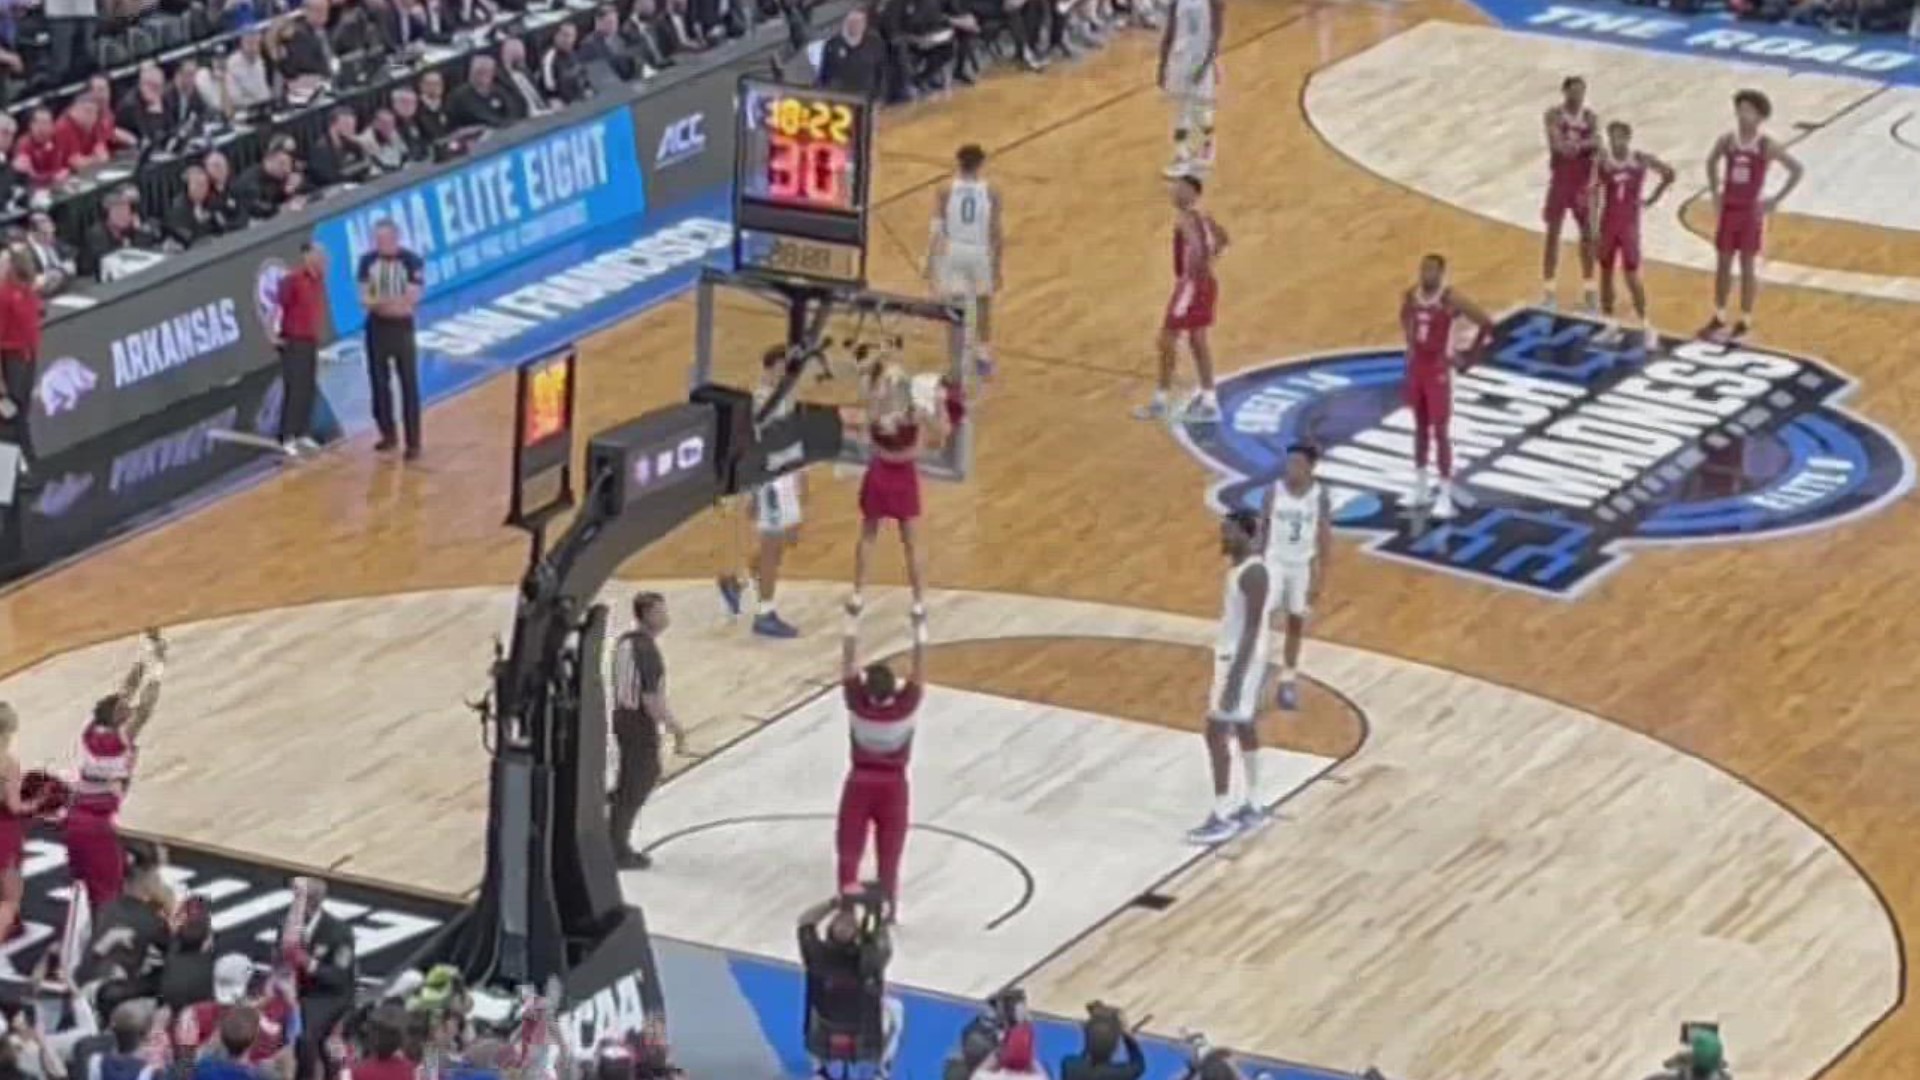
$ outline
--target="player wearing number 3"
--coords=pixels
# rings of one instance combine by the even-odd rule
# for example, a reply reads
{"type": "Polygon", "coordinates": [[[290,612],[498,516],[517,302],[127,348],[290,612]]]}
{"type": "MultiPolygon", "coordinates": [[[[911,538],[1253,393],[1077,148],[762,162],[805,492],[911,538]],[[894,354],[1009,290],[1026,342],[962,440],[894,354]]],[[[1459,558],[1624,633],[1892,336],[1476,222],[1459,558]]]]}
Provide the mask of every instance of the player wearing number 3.
{"type": "Polygon", "coordinates": [[[1700,337],[1720,342],[1738,339],[1750,331],[1758,285],[1755,262],[1762,249],[1765,217],[1798,185],[1804,172],[1801,164],[1778,143],[1761,131],[1761,125],[1771,114],[1770,100],[1758,90],[1742,90],[1735,94],[1736,131],[1718,138],[1707,160],[1708,185],[1719,214],[1716,235],[1715,315],[1700,332],[1700,337]],[[1725,310],[1731,289],[1732,263],[1738,256],[1741,280],[1741,317],[1729,330],[1725,310]],[[1788,176],[1778,193],[1768,199],[1764,194],[1768,166],[1777,161],[1788,176]]]}
{"type": "Polygon", "coordinates": [[[1273,607],[1286,618],[1281,674],[1277,694],[1281,709],[1298,710],[1297,672],[1305,622],[1324,587],[1330,550],[1332,517],[1327,490],[1313,477],[1318,454],[1311,445],[1297,444],[1288,449],[1282,478],[1270,488],[1264,524],[1263,557],[1274,583],[1273,607]]]}
{"type": "Polygon", "coordinates": [[[980,174],[986,155],[978,145],[970,144],[960,147],[956,154],[957,174],[938,189],[934,202],[926,275],[943,299],[961,305],[966,314],[968,349],[977,374],[983,379],[991,376],[991,300],[1001,281],[1001,207],[999,195],[980,174]]]}

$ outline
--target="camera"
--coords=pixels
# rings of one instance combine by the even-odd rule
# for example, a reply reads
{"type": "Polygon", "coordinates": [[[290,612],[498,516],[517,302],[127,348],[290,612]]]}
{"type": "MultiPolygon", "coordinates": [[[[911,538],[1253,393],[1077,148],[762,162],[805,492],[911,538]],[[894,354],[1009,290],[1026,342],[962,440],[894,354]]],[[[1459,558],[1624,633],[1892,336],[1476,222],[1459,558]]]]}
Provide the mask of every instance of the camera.
{"type": "Polygon", "coordinates": [[[1007,988],[987,998],[986,1003],[988,1011],[994,1022],[1002,1031],[1008,1030],[1028,1020],[1028,1006],[1026,993],[1022,988],[1007,988]]]}

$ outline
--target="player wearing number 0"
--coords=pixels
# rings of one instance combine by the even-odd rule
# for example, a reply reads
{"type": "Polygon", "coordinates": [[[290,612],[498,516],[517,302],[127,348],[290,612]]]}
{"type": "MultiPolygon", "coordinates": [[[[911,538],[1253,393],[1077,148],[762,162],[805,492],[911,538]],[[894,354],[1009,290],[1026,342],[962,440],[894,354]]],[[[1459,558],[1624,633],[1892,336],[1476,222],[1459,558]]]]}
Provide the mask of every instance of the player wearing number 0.
{"type": "Polygon", "coordinates": [[[980,174],[987,155],[978,145],[967,144],[956,152],[957,174],[936,191],[926,274],[944,299],[961,305],[966,312],[969,350],[978,375],[984,379],[991,375],[991,300],[1001,281],[1001,207],[999,195],[980,174]]]}
{"type": "Polygon", "coordinates": [[[1237,512],[1222,520],[1220,544],[1230,563],[1226,576],[1205,736],[1215,799],[1213,809],[1205,821],[1186,835],[1191,843],[1211,845],[1222,843],[1243,830],[1258,828],[1268,817],[1258,803],[1259,779],[1257,714],[1269,655],[1269,623],[1277,594],[1272,574],[1260,550],[1261,518],[1254,513],[1237,512]],[[1232,793],[1231,746],[1238,742],[1245,788],[1237,799],[1232,793]]]}
{"type": "Polygon", "coordinates": [[[1640,225],[1643,207],[1654,205],[1675,179],[1674,170],[1658,158],[1631,148],[1631,126],[1616,120],[1607,126],[1607,144],[1596,161],[1593,184],[1602,210],[1598,251],[1600,267],[1600,302],[1603,313],[1611,318],[1615,309],[1614,273],[1616,265],[1622,270],[1636,315],[1643,329],[1645,347],[1651,351],[1658,343],[1657,333],[1647,320],[1647,304],[1641,277],[1640,225]],[[1649,171],[1659,177],[1653,192],[1644,194],[1645,179],[1649,171]]]}
{"type": "Polygon", "coordinates": [[[1593,164],[1599,137],[1599,124],[1596,114],[1585,104],[1586,84],[1581,76],[1569,76],[1562,82],[1563,102],[1545,111],[1544,130],[1549,152],[1550,180],[1543,211],[1546,234],[1543,255],[1543,304],[1550,309],[1557,305],[1556,276],[1564,219],[1571,215],[1578,230],[1579,256],[1581,265],[1584,303],[1589,312],[1594,309],[1594,240],[1590,193],[1593,164]]]}
{"type": "Polygon", "coordinates": [[[1771,114],[1770,100],[1760,91],[1748,89],[1735,94],[1736,131],[1718,138],[1707,159],[1708,182],[1718,215],[1716,242],[1715,312],[1699,336],[1716,341],[1736,340],[1750,332],[1758,286],[1755,263],[1762,249],[1765,217],[1799,184],[1803,174],[1802,164],[1760,129],[1771,114]],[[1740,270],[1740,318],[1729,331],[1725,310],[1731,289],[1732,265],[1737,256],[1740,270]],[[1764,196],[1768,165],[1777,161],[1787,173],[1786,182],[1772,199],[1764,196]]]}
{"type": "Polygon", "coordinates": [[[1282,665],[1277,696],[1280,708],[1291,711],[1299,708],[1297,673],[1305,623],[1324,586],[1328,556],[1331,550],[1331,514],[1327,490],[1314,479],[1317,451],[1309,445],[1294,445],[1288,449],[1283,476],[1269,491],[1265,523],[1264,558],[1274,579],[1275,607],[1286,617],[1282,665]]]}
{"type": "Polygon", "coordinates": [[[1422,258],[1418,282],[1404,294],[1400,315],[1407,342],[1407,372],[1403,390],[1414,421],[1414,453],[1417,472],[1411,504],[1418,509],[1430,506],[1433,517],[1444,520],[1455,515],[1451,489],[1452,453],[1449,430],[1451,410],[1451,369],[1457,364],[1463,368],[1471,364],[1491,339],[1492,324],[1486,313],[1446,284],[1446,261],[1442,255],[1430,254],[1422,258]],[[1465,318],[1481,328],[1472,348],[1457,357],[1453,353],[1454,318],[1465,318]],[[1429,462],[1437,457],[1439,479],[1437,497],[1429,462]]]}
{"type": "MultiPolygon", "coordinates": [[[[799,636],[799,630],[781,618],[776,608],[776,593],[783,552],[798,541],[802,519],[802,474],[795,472],[778,476],[754,489],[749,514],[758,543],[752,572],[723,575],[717,583],[723,600],[732,615],[739,615],[744,605],[747,583],[753,586],[755,613],[752,629],[757,636],[788,640],[799,636]]],[[[764,352],[762,379],[754,393],[753,402],[756,417],[777,390],[787,365],[788,352],[785,346],[775,345],[764,352]]],[[[790,394],[765,418],[768,424],[784,419],[794,411],[790,394]]]]}

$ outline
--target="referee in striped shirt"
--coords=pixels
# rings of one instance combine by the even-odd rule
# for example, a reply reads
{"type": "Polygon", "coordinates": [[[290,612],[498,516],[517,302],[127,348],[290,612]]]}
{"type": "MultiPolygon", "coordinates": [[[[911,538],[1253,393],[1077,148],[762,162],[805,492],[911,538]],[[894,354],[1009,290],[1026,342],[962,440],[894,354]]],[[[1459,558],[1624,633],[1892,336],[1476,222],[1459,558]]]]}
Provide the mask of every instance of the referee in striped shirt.
{"type": "Polygon", "coordinates": [[[616,859],[621,869],[647,869],[652,860],[633,846],[633,834],[639,813],[661,775],[660,731],[664,726],[673,736],[676,752],[683,743],[685,733],[666,702],[664,660],[656,639],[670,624],[664,597],[657,592],[640,592],[633,600],[635,629],[617,640],[614,661],[614,700],[612,729],[619,757],[616,784],[610,796],[610,822],[616,859]]]}
{"type": "Polygon", "coordinates": [[[399,377],[407,460],[416,460],[421,452],[421,408],[414,317],[424,286],[424,263],[417,254],[401,246],[397,226],[389,219],[378,222],[374,231],[375,249],[362,255],[356,273],[362,302],[368,312],[365,343],[374,417],[381,436],[375,449],[388,452],[397,446],[391,394],[393,377],[399,377]]]}

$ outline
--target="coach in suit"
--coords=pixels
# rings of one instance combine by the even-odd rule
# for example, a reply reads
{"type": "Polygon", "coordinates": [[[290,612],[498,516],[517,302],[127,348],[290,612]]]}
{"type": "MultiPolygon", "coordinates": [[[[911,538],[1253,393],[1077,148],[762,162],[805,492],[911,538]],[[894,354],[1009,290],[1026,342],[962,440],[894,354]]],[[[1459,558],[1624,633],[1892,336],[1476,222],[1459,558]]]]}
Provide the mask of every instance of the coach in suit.
{"type": "Polygon", "coordinates": [[[331,1030],[344,1019],[352,1007],[359,974],[353,931],[344,923],[325,911],[326,885],[318,878],[307,878],[304,883],[309,911],[296,954],[291,958],[300,974],[300,1002],[302,1031],[297,1049],[301,1077],[332,1076],[333,1070],[323,1049],[331,1030]]]}

